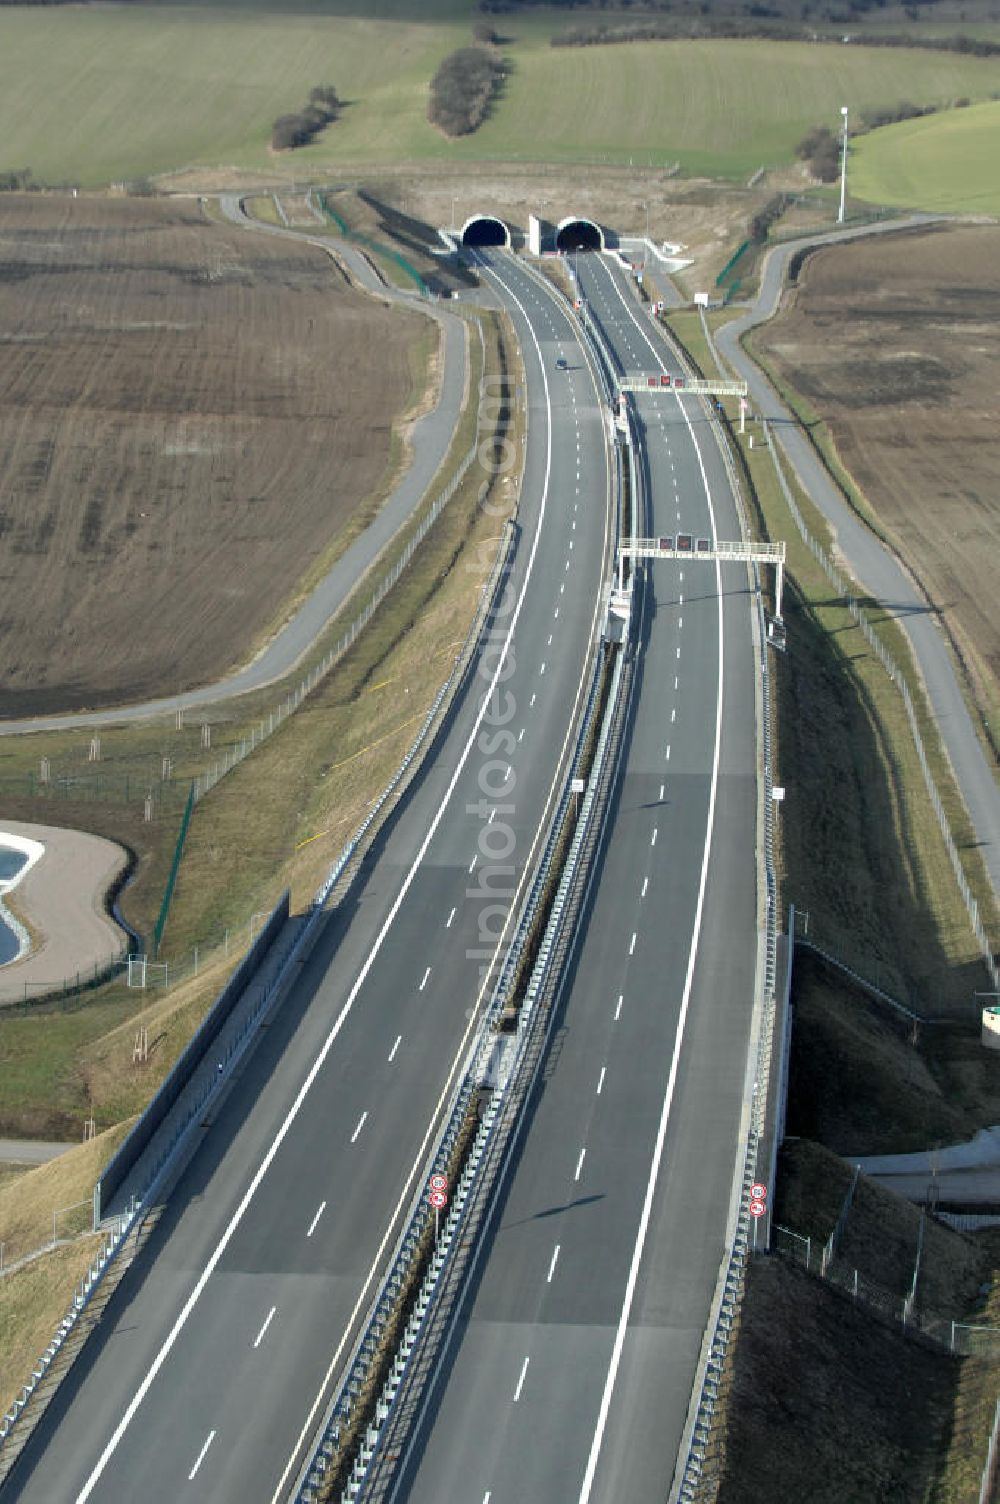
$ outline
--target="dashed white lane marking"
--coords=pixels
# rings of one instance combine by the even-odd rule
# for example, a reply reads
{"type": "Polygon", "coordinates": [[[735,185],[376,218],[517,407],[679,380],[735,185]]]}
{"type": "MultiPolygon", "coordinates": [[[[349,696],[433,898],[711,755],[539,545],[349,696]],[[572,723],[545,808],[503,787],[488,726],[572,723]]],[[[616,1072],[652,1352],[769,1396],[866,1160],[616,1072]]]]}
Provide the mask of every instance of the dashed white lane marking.
{"type": "Polygon", "coordinates": [[[547,1277],[547,1282],[551,1283],[560,1251],[560,1245],[556,1244],[553,1251],[547,1277]]]}
{"type": "Polygon", "coordinates": [[[681,645],[678,645],[676,651],[676,657],[679,659],[681,651],[680,646],[681,645]]]}
{"type": "Polygon", "coordinates": [[[641,897],[646,897],[648,890],[648,885],[649,881],[648,876],[644,878],[642,889],[641,892],[641,897]]]}
{"type": "Polygon", "coordinates": [[[446,928],[450,928],[453,922],[456,912],[456,907],[452,907],[446,923],[446,928]]]}
{"type": "Polygon", "coordinates": [[[533,693],[530,700],[529,704],[529,708],[534,706],[536,699],[536,695],[537,694],[533,693]]]}
{"type": "Polygon", "coordinates": [[[254,1349],[258,1349],[274,1316],[276,1311],[276,1307],[272,1306],[261,1327],[254,1341],[253,1345],[254,1349]]]}
{"type": "Polygon", "coordinates": [[[633,932],[631,938],[629,950],[629,954],[631,957],[634,953],[637,936],[636,932],[633,932]]]}
{"type": "Polygon", "coordinates": [[[671,713],[671,723],[674,723],[676,720],[676,707],[673,707],[671,713]]]}
{"type": "Polygon", "coordinates": [[[563,594],[565,589],[565,582],[560,583],[560,594],[563,594]]]}
{"type": "Polygon", "coordinates": [[[658,833],[657,828],[654,828],[651,835],[651,846],[655,846],[657,838],[658,833]]]}
{"type": "Polygon", "coordinates": [[[361,1132],[368,1115],[367,1110],[364,1110],[352,1135],[350,1142],[353,1144],[357,1139],[361,1132]]]}
{"type": "Polygon", "coordinates": [[[320,1204],[307,1230],[306,1237],[311,1238],[326,1207],[326,1202],[324,1199],[320,1204]]]}
{"type": "Polygon", "coordinates": [[[664,798],[665,790],[665,785],[661,783],[660,788],[659,797],[661,800],[664,798]]]}
{"type": "Polygon", "coordinates": [[[540,667],[540,676],[544,675],[546,666],[543,660],[540,667]]]}
{"type": "Polygon", "coordinates": [[[551,644],[553,640],[553,634],[550,633],[548,638],[547,645],[551,645],[551,644]]]}
{"type": "Polygon", "coordinates": [[[670,760],[671,750],[670,744],[667,744],[665,754],[665,758],[668,762],[670,760]]]}
{"type": "Polygon", "coordinates": [[[683,606],[683,593],[680,593],[679,598],[679,605],[683,606]]]}
{"type": "Polygon", "coordinates": [[[523,739],[524,733],[524,728],[522,727],[518,734],[518,744],[523,739]]]}
{"type": "Polygon", "coordinates": [[[193,1481],[217,1432],[213,1429],[209,1433],[205,1442],[188,1476],[189,1481],[193,1481]]]}
{"type": "Polygon", "coordinates": [[[513,1396],[513,1403],[518,1402],[521,1394],[530,1359],[526,1356],[521,1370],[513,1396]]]}
{"type": "Polygon", "coordinates": [[[558,619],[560,607],[556,607],[554,611],[554,619],[558,619]]]}
{"type": "Polygon", "coordinates": [[[471,873],[474,869],[476,865],[477,861],[478,854],[473,857],[468,870],[471,873]]]}
{"type": "Polygon", "coordinates": [[[565,570],[568,571],[570,564],[569,558],[568,560],[567,558],[565,565],[565,570]]]}
{"type": "Polygon", "coordinates": [[[602,1066],[596,1090],[596,1095],[601,1095],[606,1073],[606,1066],[602,1066]]]}
{"type": "Polygon", "coordinates": [[[623,1004],[623,995],[619,995],[614,1016],[614,1021],[618,1021],[620,1017],[621,1011],[623,1004]]]}
{"type": "Polygon", "coordinates": [[[678,676],[675,675],[674,684],[674,690],[677,691],[679,682],[678,676]]]}
{"type": "Polygon", "coordinates": [[[586,1149],[585,1147],[581,1149],[574,1175],[574,1181],[579,1181],[586,1153],[586,1149]]]}
{"type": "Polygon", "coordinates": [[[678,630],[682,629],[683,625],[683,617],[678,617],[678,630]]]}
{"type": "Polygon", "coordinates": [[[684,574],[682,570],[679,573],[679,579],[682,584],[684,579],[684,574]]]}
{"type": "Polygon", "coordinates": [[[422,992],[425,988],[427,982],[431,973],[431,968],[429,965],[425,970],[425,971],[418,990],[422,992]]]}
{"type": "Polygon", "coordinates": [[[400,1045],[402,1036],[398,1035],[387,1058],[388,1063],[392,1062],[397,1052],[400,1045]]]}

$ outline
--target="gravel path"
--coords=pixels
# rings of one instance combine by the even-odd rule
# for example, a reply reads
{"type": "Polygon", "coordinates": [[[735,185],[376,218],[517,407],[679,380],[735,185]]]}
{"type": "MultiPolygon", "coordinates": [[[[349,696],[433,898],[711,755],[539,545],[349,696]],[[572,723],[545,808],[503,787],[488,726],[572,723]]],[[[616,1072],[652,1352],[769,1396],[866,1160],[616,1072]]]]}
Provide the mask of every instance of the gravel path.
{"type": "Polygon", "coordinates": [[[437,403],[408,429],[410,460],[402,477],[367,529],[358,536],[303,603],[254,660],[220,681],[180,694],[108,710],[0,721],[0,736],[32,731],[103,726],[165,716],[226,700],[259,689],[283,677],[303,658],[368,570],[422,500],[446,456],[461,412],[469,370],[466,323],[442,308],[385,288],[358,250],[331,238],[259,224],[246,216],[238,195],[223,195],[221,205],[228,218],[254,231],[294,238],[341,256],[359,283],[384,300],[416,306],[443,326],[443,369],[437,403]]]}
{"type": "Polygon", "coordinates": [[[1000,897],[1000,792],[994,770],[986,756],[962,694],[950,652],[927,601],[894,556],[852,511],[805,434],[767,379],[738,343],[743,332],[770,318],[777,309],[789,260],[802,246],[821,245],[873,233],[888,233],[935,222],[933,216],[914,216],[904,221],[892,221],[820,237],[810,237],[774,249],[765,262],[759,297],[749,312],[718,331],[715,341],[734,371],[747,382],[753,406],[773,423],[772,432],[791,463],[803,487],[834,529],[838,547],[851,571],[871,595],[896,616],[911,645],[948,756],[972,822],[995,893],[1000,897]]]}
{"type": "Polygon", "coordinates": [[[27,956],[0,969],[0,1007],[63,985],[79,975],[83,978],[124,953],[126,936],[105,911],[104,900],[108,889],[127,864],[126,852],[112,841],[80,831],[17,821],[0,822],[0,843],[5,833],[29,837],[44,844],[45,852],[11,893],[10,900],[40,938],[27,956]]]}

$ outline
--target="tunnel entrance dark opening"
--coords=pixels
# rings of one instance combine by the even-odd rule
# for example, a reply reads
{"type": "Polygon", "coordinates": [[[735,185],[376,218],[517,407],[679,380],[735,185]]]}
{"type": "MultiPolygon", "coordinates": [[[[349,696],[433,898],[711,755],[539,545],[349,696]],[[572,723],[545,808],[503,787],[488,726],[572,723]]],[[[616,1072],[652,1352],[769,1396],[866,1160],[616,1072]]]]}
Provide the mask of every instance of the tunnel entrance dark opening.
{"type": "Polygon", "coordinates": [[[480,216],[469,221],[462,232],[462,245],[469,247],[504,247],[509,245],[509,235],[506,225],[500,220],[490,216],[480,216]]]}
{"type": "Polygon", "coordinates": [[[568,252],[582,250],[595,250],[600,251],[603,247],[603,237],[598,226],[587,220],[573,220],[560,227],[557,234],[556,247],[558,251],[568,252]]]}

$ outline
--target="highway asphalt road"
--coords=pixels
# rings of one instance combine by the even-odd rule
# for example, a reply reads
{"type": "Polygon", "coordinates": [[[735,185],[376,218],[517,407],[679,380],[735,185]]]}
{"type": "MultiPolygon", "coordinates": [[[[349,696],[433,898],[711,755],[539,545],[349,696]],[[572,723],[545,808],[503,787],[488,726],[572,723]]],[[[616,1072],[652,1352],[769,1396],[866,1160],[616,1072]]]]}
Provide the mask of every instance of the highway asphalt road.
{"type": "Polygon", "coordinates": [[[453,710],[426,769],[365,867],[363,883],[330,922],[286,1002],[218,1109],[147,1246],[110,1302],[102,1323],[32,1437],[1,1497],[50,1504],[71,1500],[270,1501],[285,1487],[345,1358],[418,1182],[445,1096],[468,1046],[483,964],[495,952],[511,889],[528,868],[603,609],[601,589],[609,528],[606,416],[566,315],[548,294],[528,310],[507,298],[524,346],[529,400],[528,451],[513,572],[475,674],[453,710]],[[572,373],[553,370],[560,354],[571,357],[572,373]]]}
{"type": "Polygon", "coordinates": [[[224,195],[220,203],[230,219],[258,233],[269,233],[306,241],[328,252],[334,247],[363,286],[384,300],[416,306],[439,323],[444,333],[441,387],[435,407],[413,424],[410,434],[411,457],[407,469],[369,526],[353,541],[292,616],[253,660],[222,680],[181,693],[135,704],[101,711],[49,715],[22,720],[0,720],[0,735],[31,731],[100,726],[173,715],[178,710],[193,710],[263,688],[292,671],[344,604],[354,588],[424,497],[446,456],[460,414],[469,371],[466,321],[439,308],[388,290],[357,250],[338,241],[257,223],[246,216],[237,195],[224,195]]]}
{"type": "MultiPolygon", "coordinates": [[[[725,1242],[744,1093],[757,955],[755,667],[746,569],[693,561],[642,565],[637,587],[642,618],[633,721],[599,871],[563,996],[552,1047],[481,1261],[458,1313],[450,1345],[393,1497],[416,1504],[560,1504],[588,1499],[640,1504],[667,1499],[725,1242]]],[[[648,536],[682,531],[725,539],[740,537],[733,499],[711,427],[697,400],[664,393],[638,398],[648,465],[648,536]]],[[[678,368],[607,262],[580,256],[579,283],[628,373],[678,368]]]]}
{"type": "Polygon", "coordinates": [[[750,312],[717,332],[715,340],[729,364],[748,384],[753,407],[772,421],[772,434],[782,446],[808,494],[834,527],[838,546],[848,566],[869,593],[898,619],[912,646],[940,732],[974,828],[995,893],[1000,894],[1000,788],[967,708],[947,643],[934,618],[934,610],[893,555],[857,517],[819,459],[808,438],[762,372],[740,347],[739,338],[746,330],[770,318],[776,312],[789,259],[805,245],[848,240],[872,233],[887,233],[934,222],[933,216],[916,216],[904,222],[894,221],[782,246],[771,252],[766,260],[760,295],[750,312]]]}

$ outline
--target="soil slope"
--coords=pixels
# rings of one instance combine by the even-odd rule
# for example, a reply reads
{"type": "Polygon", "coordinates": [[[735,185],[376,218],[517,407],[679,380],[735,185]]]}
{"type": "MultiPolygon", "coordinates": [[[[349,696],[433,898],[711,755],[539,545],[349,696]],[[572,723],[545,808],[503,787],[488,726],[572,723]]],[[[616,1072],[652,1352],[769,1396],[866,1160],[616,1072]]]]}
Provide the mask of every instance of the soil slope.
{"type": "Polygon", "coordinates": [[[115,704],[175,691],[218,677],[243,658],[274,621],[300,580],[387,476],[392,421],[411,401],[410,351],[425,330],[422,319],[355,294],[322,251],[206,222],[196,203],[3,195],[0,215],[0,716],[115,704]]]}
{"type": "Polygon", "coordinates": [[[786,309],[754,337],[757,345],[829,425],[839,453],[904,558],[921,581],[968,664],[984,709],[1000,697],[1000,621],[994,608],[1000,581],[1000,558],[995,545],[1000,515],[1000,435],[995,418],[1000,400],[1000,228],[963,226],[901,237],[877,237],[815,252],[807,258],[786,309]]]}

